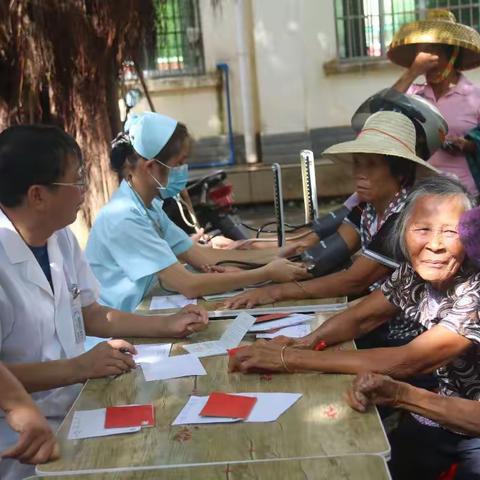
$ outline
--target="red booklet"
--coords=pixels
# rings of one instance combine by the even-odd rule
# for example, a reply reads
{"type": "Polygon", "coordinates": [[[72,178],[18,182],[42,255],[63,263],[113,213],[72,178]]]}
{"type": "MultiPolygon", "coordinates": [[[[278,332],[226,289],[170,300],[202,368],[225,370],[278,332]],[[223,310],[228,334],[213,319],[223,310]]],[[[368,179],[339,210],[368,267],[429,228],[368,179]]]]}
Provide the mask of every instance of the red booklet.
{"type": "Polygon", "coordinates": [[[269,314],[261,316],[256,317],[255,323],[261,323],[263,322],[276,320],[288,317],[291,313],[272,313],[274,314],[269,314]]]}
{"type": "Polygon", "coordinates": [[[107,407],[106,409],[105,424],[105,428],[119,428],[141,426],[154,426],[154,407],[151,403],[144,405],[131,405],[107,407]]]}
{"type": "Polygon", "coordinates": [[[201,416],[216,417],[224,417],[246,419],[251,412],[257,400],[256,398],[252,397],[228,394],[220,392],[212,392],[209,397],[209,399],[200,413],[201,416]]]}

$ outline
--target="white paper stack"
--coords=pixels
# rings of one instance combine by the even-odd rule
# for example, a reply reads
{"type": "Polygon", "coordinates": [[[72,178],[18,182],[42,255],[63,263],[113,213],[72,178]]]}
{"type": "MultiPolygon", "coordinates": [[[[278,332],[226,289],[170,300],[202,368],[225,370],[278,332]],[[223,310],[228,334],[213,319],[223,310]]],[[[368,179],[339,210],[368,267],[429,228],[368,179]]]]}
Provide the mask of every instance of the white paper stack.
{"type": "MultiPolygon", "coordinates": [[[[301,398],[302,394],[296,393],[270,393],[239,393],[236,395],[256,397],[257,401],[254,406],[248,418],[242,422],[248,423],[259,422],[271,422],[276,420],[290,407],[301,398]]],[[[200,416],[200,413],[208,400],[209,396],[191,396],[187,403],[174,421],[172,425],[195,424],[226,423],[231,423],[241,421],[235,418],[213,417],[208,417],[200,416]]]]}
{"type": "Polygon", "coordinates": [[[274,329],[278,329],[287,327],[306,323],[310,323],[315,318],[311,315],[299,314],[292,314],[285,318],[276,320],[263,322],[253,325],[249,330],[249,332],[267,332],[274,329]]]}
{"type": "Polygon", "coordinates": [[[197,304],[197,299],[189,299],[183,295],[177,294],[178,295],[156,296],[152,297],[150,305],[150,310],[176,309],[181,308],[187,305],[192,304],[197,304]]]}
{"type": "Polygon", "coordinates": [[[68,440],[73,440],[97,437],[121,434],[126,433],[132,433],[140,431],[142,427],[110,428],[106,429],[104,426],[106,413],[106,408],[99,409],[80,411],[75,411],[73,417],[68,436],[68,440]]]}
{"type": "Polygon", "coordinates": [[[303,337],[307,335],[311,332],[311,328],[309,324],[299,324],[301,325],[296,325],[283,328],[270,333],[260,333],[256,335],[256,338],[272,339],[279,336],[283,336],[293,338],[299,338],[303,337]]]}
{"type": "Polygon", "coordinates": [[[164,358],[162,361],[154,363],[148,363],[142,364],[142,370],[144,375],[145,381],[165,380],[187,376],[207,375],[207,373],[202,364],[196,356],[189,354],[185,355],[164,358]]]}
{"type": "Polygon", "coordinates": [[[167,344],[143,344],[135,345],[136,351],[137,349],[137,354],[133,356],[134,359],[137,364],[155,363],[159,362],[168,357],[171,349],[171,343],[167,344]]]}
{"type": "Polygon", "coordinates": [[[218,341],[211,341],[185,345],[182,347],[190,353],[199,357],[204,357],[216,355],[222,355],[227,353],[227,349],[235,348],[239,345],[245,335],[255,322],[255,317],[252,316],[244,312],[243,312],[237,316],[229,327],[225,331],[218,341]]]}

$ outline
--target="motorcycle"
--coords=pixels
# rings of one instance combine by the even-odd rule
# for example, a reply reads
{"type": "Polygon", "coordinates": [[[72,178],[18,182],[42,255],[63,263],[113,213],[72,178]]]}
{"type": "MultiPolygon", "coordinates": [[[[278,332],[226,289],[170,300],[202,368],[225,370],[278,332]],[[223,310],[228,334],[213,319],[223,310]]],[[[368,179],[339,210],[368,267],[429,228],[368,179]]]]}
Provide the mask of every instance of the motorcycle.
{"type": "Polygon", "coordinates": [[[225,181],[227,175],[225,171],[219,170],[205,176],[191,180],[187,183],[186,190],[191,200],[191,204],[180,194],[173,198],[164,200],[163,208],[172,221],[189,234],[194,234],[198,229],[203,228],[205,234],[211,238],[220,234],[232,240],[244,240],[249,238],[240,220],[235,213],[235,209],[233,205],[233,188],[231,184],[225,181]],[[193,212],[191,207],[193,204],[193,212]]]}

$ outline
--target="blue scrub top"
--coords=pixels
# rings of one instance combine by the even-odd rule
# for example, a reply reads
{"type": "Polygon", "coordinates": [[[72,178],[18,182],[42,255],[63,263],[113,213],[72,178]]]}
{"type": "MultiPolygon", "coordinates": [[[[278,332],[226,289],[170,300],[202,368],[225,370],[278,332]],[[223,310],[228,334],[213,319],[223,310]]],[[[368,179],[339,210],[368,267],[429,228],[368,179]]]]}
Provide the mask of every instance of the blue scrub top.
{"type": "Polygon", "coordinates": [[[100,302],[105,305],[125,311],[134,311],[143,298],[157,280],[156,273],[178,262],[177,257],[192,247],[192,241],[188,235],[171,221],[162,208],[163,203],[159,198],[153,201],[147,215],[144,205],[124,180],[109,202],[101,209],[90,232],[85,253],[92,269],[101,285],[100,302]]]}

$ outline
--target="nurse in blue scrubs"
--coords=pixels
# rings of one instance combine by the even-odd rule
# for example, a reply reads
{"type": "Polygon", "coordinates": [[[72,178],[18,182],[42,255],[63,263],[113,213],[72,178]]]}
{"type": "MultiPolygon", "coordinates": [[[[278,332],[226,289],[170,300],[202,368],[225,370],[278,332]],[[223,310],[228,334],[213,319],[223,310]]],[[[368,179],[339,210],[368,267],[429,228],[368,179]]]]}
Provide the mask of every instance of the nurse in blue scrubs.
{"type": "Polygon", "coordinates": [[[121,180],[120,186],[111,199],[100,211],[92,228],[85,253],[94,272],[101,285],[100,299],[106,305],[132,312],[151,288],[159,283],[167,290],[178,292],[190,298],[227,291],[266,281],[283,282],[307,278],[305,266],[278,257],[279,250],[248,251],[222,250],[194,244],[187,234],[173,223],[162,209],[162,198],[166,198],[173,187],[183,186],[188,176],[186,160],[189,153],[191,141],[186,127],[172,118],[155,113],[147,112],[131,118],[126,126],[127,133],[119,134],[112,144],[111,166],[121,180]],[[221,261],[236,261],[255,262],[261,265],[256,269],[219,272],[214,268],[205,273],[196,273],[186,268],[185,263],[196,269],[205,271],[205,266],[214,265],[221,261]]]}

